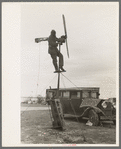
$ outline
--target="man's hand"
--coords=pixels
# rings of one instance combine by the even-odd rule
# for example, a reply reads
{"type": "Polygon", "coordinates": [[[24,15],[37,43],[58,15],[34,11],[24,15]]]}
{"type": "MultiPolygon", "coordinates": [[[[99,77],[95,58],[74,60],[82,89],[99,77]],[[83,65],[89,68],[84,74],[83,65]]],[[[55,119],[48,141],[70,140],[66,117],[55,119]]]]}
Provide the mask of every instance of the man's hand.
{"type": "Polygon", "coordinates": [[[37,37],[35,40],[36,44],[37,43],[39,42],[37,37]]]}
{"type": "Polygon", "coordinates": [[[67,39],[67,35],[65,35],[65,39],[67,39]]]}
{"type": "Polygon", "coordinates": [[[63,35],[60,37],[66,39],[67,37],[67,35],[63,35]]]}
{"type": "Polygon", "coordinates": [[[62,42],[58,42],[59,45],[62,45],[62,42]]]}

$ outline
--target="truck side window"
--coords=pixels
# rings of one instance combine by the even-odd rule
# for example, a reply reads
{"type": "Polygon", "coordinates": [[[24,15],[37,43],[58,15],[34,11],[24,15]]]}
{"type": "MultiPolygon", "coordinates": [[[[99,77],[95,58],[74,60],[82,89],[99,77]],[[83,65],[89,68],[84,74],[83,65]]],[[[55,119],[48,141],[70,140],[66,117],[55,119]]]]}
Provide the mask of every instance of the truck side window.
{"type": "Polygon", "coordinates": [[[82,98],[89,98],[89,96],[90,92],[88,91],[82,91],[82,98]]]}
{"type": "Polygon", "coordinates": [[[71,97],[72,99],[76,98],[76,99],[80,98],[80,92],[74,91],[71,92],[71,97]]]}
{"type": "Polygon", "coordinates": [[[97,98],[97,92],[91,92],[91,98],[97,98]]]}
{"type": "Polygon", "coordinates": [[[53,94],[52,92],[47,91],[46,96],[47,100],[48,99],[52,98],[53,94]]]}
{"type": "Polygon", "coordinates": [[[69,98],[70,94],[70,92],[68,91],[64,91],[63,93],[63,97],[68,98],[69,98]]]}

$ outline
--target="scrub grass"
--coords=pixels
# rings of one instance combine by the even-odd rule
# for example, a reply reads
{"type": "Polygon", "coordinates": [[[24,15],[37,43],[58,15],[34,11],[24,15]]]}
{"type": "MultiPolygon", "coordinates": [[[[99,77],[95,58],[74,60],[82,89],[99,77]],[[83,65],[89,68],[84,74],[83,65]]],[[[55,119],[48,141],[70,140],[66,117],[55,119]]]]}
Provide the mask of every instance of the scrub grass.
{"type": "Polygon", "coordinates": [[[104,124],[103,127],[99,126],[95,127],[96,126],[86,126],[86,124],[87,120],[80,120],[80,122],[77,122],[76,118],[68,116],[65,117],[65,129],[64,131],[56,129],[53,129],[51,120],[49,110],[39,110],[35,111],[25,111],[21,116],[21,143],[26,144],[74,144],[115,144],[116,142],[116,130],[115,125],[111,125],[108,123],[104,124]]]}

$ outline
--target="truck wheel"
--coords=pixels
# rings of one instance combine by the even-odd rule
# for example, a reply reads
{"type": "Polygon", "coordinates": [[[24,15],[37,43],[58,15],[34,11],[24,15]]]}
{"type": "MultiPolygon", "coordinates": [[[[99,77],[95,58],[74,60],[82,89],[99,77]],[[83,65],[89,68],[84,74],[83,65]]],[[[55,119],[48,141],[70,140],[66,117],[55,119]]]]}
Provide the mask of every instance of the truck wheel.
{"type": "Polygon", "coordinates": [[[97,126],[99,123],[99,118],[97,113],[92,109],[89,111],[89,121],[94,125],[92,126],[97,126]]]}

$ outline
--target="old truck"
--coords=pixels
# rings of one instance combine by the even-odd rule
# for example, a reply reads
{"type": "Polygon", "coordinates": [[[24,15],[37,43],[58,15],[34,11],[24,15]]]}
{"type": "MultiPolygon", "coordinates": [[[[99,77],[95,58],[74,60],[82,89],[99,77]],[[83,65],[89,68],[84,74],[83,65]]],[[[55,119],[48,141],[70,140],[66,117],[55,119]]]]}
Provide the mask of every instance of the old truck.
{"type": "MultiPolygon", "coordinates": [[[[88,118],[92,125],[97,126],[102,120],[106,120],[113,121],[115,125],[116,121],[116,110],[112,103],[103,99],[99,99],[99,95],[100,95],[99,91],[99,87],[76,87],[74,88],[60,88],[59,93],[59,98],[61,102],[63,111],[63,115],[68,114],[82,118],[84,117],[88,118]]],[[[57,92],[57,88],[52,88],[54,89],[47,89],[46,92],[46,98],[47,100],[53,96],[53,91],[55,96],[56,92],[57,92]]]]}

